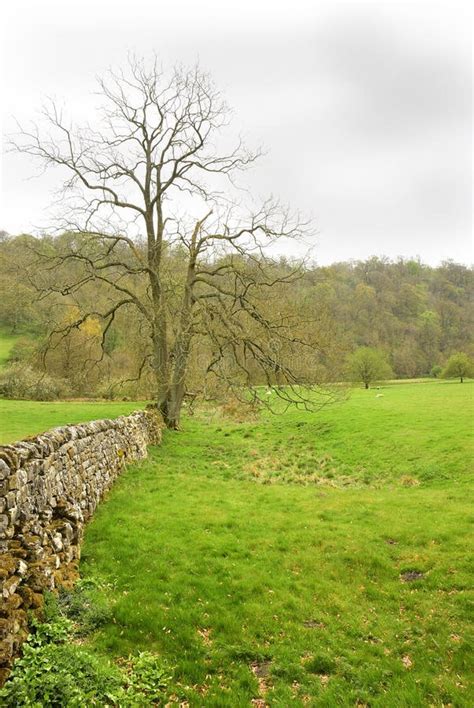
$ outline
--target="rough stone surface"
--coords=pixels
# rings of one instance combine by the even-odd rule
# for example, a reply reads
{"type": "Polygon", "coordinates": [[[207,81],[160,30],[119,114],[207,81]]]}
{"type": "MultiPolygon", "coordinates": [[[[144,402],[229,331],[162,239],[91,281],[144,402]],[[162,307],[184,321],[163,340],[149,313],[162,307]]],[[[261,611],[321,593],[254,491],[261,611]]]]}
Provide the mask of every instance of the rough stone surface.
{"type": "Polygon", "coordinates": [[[27,633],[27,611],[41,606],[43,592],[73,582],[76,576],[84,525],[90,519],[102,497],[123,469],[126,462],[146,458],[148,444],[159,444],[161,440],[161,423],[157,413],[149,409],[113,420],[99,420],[80,425],[56,428],[36,437],[10,445],[0,446],[0,686],[8,675],[10,665],[27,633]]]}

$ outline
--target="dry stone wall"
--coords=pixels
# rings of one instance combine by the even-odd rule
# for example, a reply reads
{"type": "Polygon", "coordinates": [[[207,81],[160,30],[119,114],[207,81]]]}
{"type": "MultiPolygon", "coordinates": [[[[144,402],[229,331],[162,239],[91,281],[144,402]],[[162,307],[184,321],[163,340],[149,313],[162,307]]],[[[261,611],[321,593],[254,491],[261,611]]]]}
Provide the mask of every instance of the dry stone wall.
{"type": "Polygon", "coordinates": [[[105,492],[109,489],[128,461],[138,460],[147,456],[147,445],[161,442],[161,426],[158,414],[151,409],[112,420],[99,420],[80,425],[55,428],[42,435],[0,448],[0,686],[8,673],[9,667],[27,633],[27,611],[41,607],[43,591],[73,582],[76,577],[83,529],[105,492]]]}

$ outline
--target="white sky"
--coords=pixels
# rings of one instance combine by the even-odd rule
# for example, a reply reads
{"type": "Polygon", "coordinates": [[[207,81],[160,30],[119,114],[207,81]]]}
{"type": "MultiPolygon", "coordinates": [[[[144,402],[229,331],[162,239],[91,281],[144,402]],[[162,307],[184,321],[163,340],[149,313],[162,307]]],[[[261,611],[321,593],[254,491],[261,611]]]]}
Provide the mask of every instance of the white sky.
{"type": "MultiPolygon", "coordinates": [[[[314,217],[318,232],[316,258],[321,263],[380,255],[418,256],[432,265],[449,258],[466,263],[472,262],[471,159],[471,18],[467,2],[363,2],[250,0],[181,0],[165,3],[160,0],[15,1],[2,10],[1,67],[2,129],[6,134],[14,129],[12,116],[28,121],[47,95],[64,99],[71,116],[93,119],[95,77],[109,67],[124,64],[128,50],[146,56],[155,50],[165,65],[199,63],[210,72],[235,110],[235,133],[243,133],[251,146],[263,144],[269,152],[249,177],[252,190],[263,197],[271,193],[314,217]]],[[[38,171],[28,157],[6,154],[2,158],[0,228],[12,233],[32,232],[46,222],[53,189],[59,186],[53,173],[30,179],[38,171]]]]}

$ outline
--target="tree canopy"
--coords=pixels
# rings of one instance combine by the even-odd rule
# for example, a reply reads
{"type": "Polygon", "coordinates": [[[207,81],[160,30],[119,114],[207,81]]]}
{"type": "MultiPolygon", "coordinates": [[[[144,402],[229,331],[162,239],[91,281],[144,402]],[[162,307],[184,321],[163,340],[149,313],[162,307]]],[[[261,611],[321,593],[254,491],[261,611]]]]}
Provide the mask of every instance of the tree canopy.
{"type": "Polygon", "coordinates": [[[244,202],[236,190],[236,178],[258,159],[260,152],[248,150],[239,139],[230,148],[220,133],[229,120],[229,109],[210,77],[197,67],[164,72],[157,64],[131,58],[125,71],[112,72],[98,82],[103,104],[91,124],[75,125],[53,101],[45,106],[40,124],[21,126],[11,146],[66,174],[61,195],[58,228],[67,233],[62,242],[42,242],[29,271],[30,279],[40,296],[54,302],[57,295],[74,301],[64,301],[70,308],[88,286],[100,287],[104,295],[100,307],[96,300],[76,318],[64,316],[51,328],[49,343],[57,346],[75,330],[83,332],[90,318],[101,323],[103,349],[115,321],[126,311],[134,312],[133,336],[138,329],[147,341],[138,371],[148,367],[155,380],[155,402],[169,428],[178,428],[181,408],[185,397],[193,345],[199,336],[201,379],[211,375],[246,400],[268,402],[254,384],[256,376],[286,402],[312,408],[332,395],[318,387],[318,357],[324,343],[316,342],[317,322],[302,329],[300,311],[288,306],[287,290],[305,274],[302,262],[282,269],[268,251],[279,242],[303,238],[309,234],[309,224],[270,197],[256,205],[244,202]],[[310,377],[300,369],[303,359],[312,371],[310,377]],[[278,305],[268,306],[277,293],[278,305]]]}

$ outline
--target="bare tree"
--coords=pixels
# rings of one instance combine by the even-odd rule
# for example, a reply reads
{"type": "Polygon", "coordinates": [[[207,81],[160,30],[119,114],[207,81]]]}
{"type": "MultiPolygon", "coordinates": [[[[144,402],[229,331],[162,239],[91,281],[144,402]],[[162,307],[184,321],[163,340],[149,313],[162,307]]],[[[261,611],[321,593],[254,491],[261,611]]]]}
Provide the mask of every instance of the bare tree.
{"type": "Polygon", "coordinates": [[[315,344],[302,330],[299,316],[282,306],[268,309],[269,294],[291,287],[304,273],[303,265],[282,269],[265,253],[278,240],[304,237],[309,226],[270,199],[255,209],[244,209],[236,198],[235,177],[258,159],[260,151],[250,152],[241,142],[227,150],[221,130],[228,122],[229,110],[207,74],[196,68],[164,73],[155,62],[150,65],[132,58],[126,72],[110,73],[99,84],[103,101],[96,127],[76,125],[67,121],[56,103],[50,102],[43,110],[43,121],[29,129],[22,126],[11,142],[14,149],[39,159],[45,167],[60,167],[66,177],[58,202],[62,212],[59,229],[83,235],[64,252],[50,251],[40,254],[55,274],[55,283],[45,277],[37,286],[45,296],[54,291],[68,297],[89,283],[99,282],[110,290],[109,307],[85,314],[53,335],[66,334],[92,316],[103,320],[103,341],[120,308],[134,308],[149,336],[150,349],[144,352],[142,367],[151,365],[156,381],[156,403],[170,429],[178,427],[186,386],[187,369],[193,340],[207,341],[201,375],[212,373],[243,398],[268,402],[268,391],[274,391],[279,400],[307,407],[325,401],[332,395],[318,388],[322,398],[315,397],[314,380],[302,371],[301,359],[315,360],[315,344]],[[169,254],[178,248],[186,257],[185,273],[169,269],[169,254]],[[65,282],[60,278],[61,265],[77,262],[74,281],[65,282]],[[269,387],[265,395],[254,384],[260,382],[269,387]]]}

